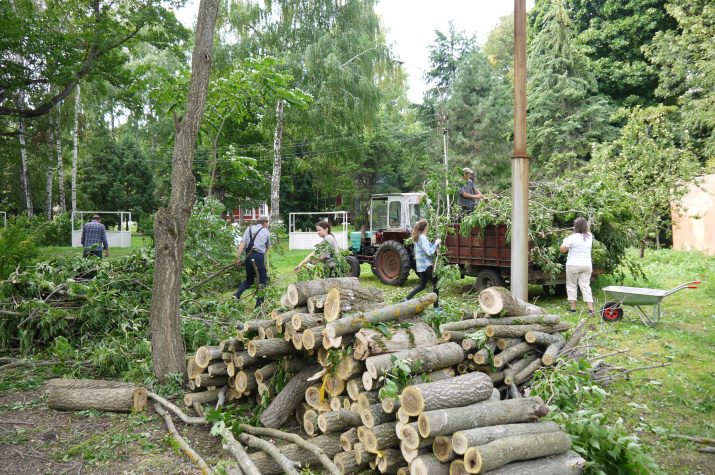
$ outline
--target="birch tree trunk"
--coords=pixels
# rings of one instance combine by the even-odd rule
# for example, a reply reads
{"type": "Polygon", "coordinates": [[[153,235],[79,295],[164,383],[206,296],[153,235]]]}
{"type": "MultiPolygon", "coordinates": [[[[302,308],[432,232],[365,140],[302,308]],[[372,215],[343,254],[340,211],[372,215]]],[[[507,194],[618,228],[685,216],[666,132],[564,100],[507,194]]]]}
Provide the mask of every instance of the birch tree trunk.
{"type": "Polygon", "coordinates": [[[283,120],[284,100],[278,99],[276,106],[276,125],[274,141],[273,172],[271,186],[271,201],[270,205],[271,209],[270,218],[270,223],[276,223],[280,218],[279,214],[280,194],[281,164],[283,127],[283,120]]]}
{"type": "Polygon", "coordinates": [[[75,104],[74,125],[73,136],[73,159],[72,164],[71,187],[71,201],[72,211],[76,211],[77,207],[76,200],[76,180],[77,172],[78,150],[78,113],[80,105],[80,87],[78,84],[76,89],[75,104]]]}
{"type": "Polygon", "coordinates": [[[52,220],[52,206],[53,178],[54,170],[53,147],[54,139],[52,117],[52,111],[48,115],[49,124],[48,126],[47,147],[49,162],[47,173],[46,198],[45,202],[46,208],[46,218],[48,222],[52,220]]]}
{"type": "Polygon", "coordinates": [[[20,118],[19,127],[19,139],[21,147],[21,185],[25,209],[30,217],[33,213],[33,209],[29,178],[27,157],[25,129],[25,122],[24,118],[20,118]]]}
{"type": "Polygon", "coordinates": [[[192,171],[195,146],[205,108],[210,76],[214,32],[219,0],[201,0],[196,27],[195,43],[192,59],[192,70],[185,111],[176,135],[172,163],[171,194],[167,208],[161,208],[157,213],[154,223],[156,250],[150,317],[150,325],[153,373],[163,384],[168,373],[181,372],[186,378],[186,366],[179,308],[185,234],[195,198],[196,183],[192,171]]]}
{"type": "Polygon", "coordinates": [[[62,156],[62,152],[60,128],[60,103],[57,106],[57,116],[54,122],[54,130],[56,151],[57,155],[58,171],[59,199],[60,208],[63,213],[67,211],[66,205],[65,194],[64,172],[62,156]]]}

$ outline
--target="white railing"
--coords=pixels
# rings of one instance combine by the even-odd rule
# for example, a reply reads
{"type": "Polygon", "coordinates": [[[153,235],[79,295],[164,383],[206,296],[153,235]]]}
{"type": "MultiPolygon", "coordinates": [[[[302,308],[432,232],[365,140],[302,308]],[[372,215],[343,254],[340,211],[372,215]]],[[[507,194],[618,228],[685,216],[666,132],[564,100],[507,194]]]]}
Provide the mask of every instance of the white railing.
{"type": "Polygon", "coordinates": [[[340,224],[332,228],[332,232],[341,250],[348,248],[349,236],[348,211],[336,211],[332,212],[311,212],[289,213],[289,250],[303,250],[312,249],[322,240],[315,230],[315,224],[329,216],[334,216],[340,224]],[[296,223],[295,217],[299,215],[308,215],[316,217],[309,231],[298,231],[295,229],[296,223]]]}
{"type": "Polygon", "coordinates": [[[72,247],[82,247],[81,241],[82,231],[84,224],[84,215],[88,214],[92,215],[96,214],[100,216],[104,214],[118,215],[120,217],[119,222],[119,230],[106,230],[108,244],[110,248],[127,248],[131,247],[131,230],[121,230],[125,227],[128,228],[131,221],[131,212],[115,211],[111,212],[105,211],[74,211],[72,214],[72,247]],[[79,215],[79,229],[75,230],[75,215],[79,215]]]}

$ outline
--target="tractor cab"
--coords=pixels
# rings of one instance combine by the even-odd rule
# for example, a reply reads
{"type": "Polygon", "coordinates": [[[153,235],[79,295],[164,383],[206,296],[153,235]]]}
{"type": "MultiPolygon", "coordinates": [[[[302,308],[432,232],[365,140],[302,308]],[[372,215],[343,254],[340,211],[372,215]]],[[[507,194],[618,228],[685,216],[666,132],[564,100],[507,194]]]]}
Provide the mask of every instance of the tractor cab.
{"type": "Polygon", "coordinates": [[[390,285],[402,285],[407,279],[410,269],[415,267],[412,246],[405,246],[404,241],[411,236],[412,231],[417,222],[424,217],[426,193],[389,193],[371,195],[370,230],[365,232],[351,232],[351,243],[350,250],[353,255],[346,258],[351,267],[350,275],[359,276],[361,263],[370,263],[372,272],[384,283],[390,285]]]}

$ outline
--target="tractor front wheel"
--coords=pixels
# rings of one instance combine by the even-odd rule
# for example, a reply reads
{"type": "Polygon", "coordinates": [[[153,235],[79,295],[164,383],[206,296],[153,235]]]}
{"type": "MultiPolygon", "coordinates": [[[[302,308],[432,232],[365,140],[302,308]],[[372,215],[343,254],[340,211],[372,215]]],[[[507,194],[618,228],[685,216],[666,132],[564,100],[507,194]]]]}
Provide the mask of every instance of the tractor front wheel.
{"type": "Polygon", "coordinates": [[[406,248],[399,242],[394,240],[390,240],[383,243],[379,248],[375,256],[375,268],[377,271],[376,275],[382,283],[389,285],[403,285],[409,276],[410,268],[410,257],[406,248]]]}
{"type": "Polygon", "coordinates": [[[349,265],[349,269],[345,277],[359,277],[361,272],[360,263],[356,257],[352,256],[346,256],[345,259],[349,265]]]}

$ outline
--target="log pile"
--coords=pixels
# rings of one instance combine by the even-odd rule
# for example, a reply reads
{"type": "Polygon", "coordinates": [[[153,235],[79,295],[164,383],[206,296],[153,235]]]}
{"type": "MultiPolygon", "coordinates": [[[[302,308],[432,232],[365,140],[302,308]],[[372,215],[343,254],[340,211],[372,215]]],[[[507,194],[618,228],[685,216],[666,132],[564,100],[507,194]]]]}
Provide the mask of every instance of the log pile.
{"type": "MultiPolygon", "coordinates": [[[[441,339],[419,315],[436,301],[435,293],[393,305],[384,303],[381,292],[362,288],[354,278],[337,278],[291,284],[282,301],[293,307],[273,312],[269,320],[246,322],[234,337],[223,341],[216,347],[202,347],[188,362],[188,372],[196,392],[186,394],[185,405],[190,406],[255,397],[265,407],[259,419],[263,426],[278,429],[294,414],[312,444],[320,448],[343,474],[367,470],[383,473],[582,473],[584,460],[571,451],[570,438],[553,423],[539,421],[549,410],[538,397],[520,397],[518,389],[541,365],[550,364],[567,344],[561,333],[570,327],[537,308],[520,306],[513,301],[496,316],[467,314],[468,319],[443,325],[441,339]],[[394,369],[393,357],[412,362],[413,380],[396,398],[378,396],[383,377],[394,369]],[[489,337],[483,347],[468,336],[481,328],[489,337]],[[509,472],[509,466],[522,471],[509,472]]],[[[279,463],[264,451],[248,454],[263,475],[283,473],[279,463]]],[[[320,463],[316,456],[295,444],[280,447],[287,458],[303,465],[320,463]]]]}

